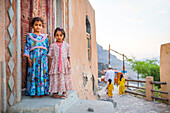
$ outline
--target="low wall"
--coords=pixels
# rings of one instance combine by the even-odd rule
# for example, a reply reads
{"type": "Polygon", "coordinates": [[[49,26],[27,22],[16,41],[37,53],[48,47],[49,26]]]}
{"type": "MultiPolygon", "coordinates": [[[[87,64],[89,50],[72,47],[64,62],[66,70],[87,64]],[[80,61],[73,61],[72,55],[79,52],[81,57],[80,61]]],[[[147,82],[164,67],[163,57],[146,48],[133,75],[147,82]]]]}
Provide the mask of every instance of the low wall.
{"type": "Polygon", "coordinates": [[[166,44],[161,45],[160,58],[160,81],[162,82],[166,82],[167,84],[168,85],[163,85],[161,86],[161,90],[165,92],[168,92],[167,96],[166,94],[162,94],[162,98],[164,98],[169,99],[169,102],[165,102],[169,104],[170,104],[170,47],[170,43],[168,43],[166,44]]]}

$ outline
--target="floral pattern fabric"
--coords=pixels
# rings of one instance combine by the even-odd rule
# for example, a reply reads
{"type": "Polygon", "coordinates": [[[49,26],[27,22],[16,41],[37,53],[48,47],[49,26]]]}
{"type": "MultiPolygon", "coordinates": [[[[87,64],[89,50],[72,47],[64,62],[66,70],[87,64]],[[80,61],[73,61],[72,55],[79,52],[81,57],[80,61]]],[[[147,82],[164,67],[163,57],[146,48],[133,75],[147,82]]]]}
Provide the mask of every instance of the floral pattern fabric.
{"type": "Polygon", "coordinates": [[[25,49],[24,56],[30,57],[33,63],[32,68],[28,66],[28,72],[27,77],[26,90],[25,94],[27,95],[34,96],[39,96],[47,94],[49,94],[49,84],[48,67],[48,62],[47,53],[49,49],[48,39],[46,34],[37,35],[32,33],[29,33],[27,36],[27,41],[25,45],[25,49]]]}
{"type": "Polygon", "coordinates": [[[70,47],[68,43],[64,41],[63,42],[63,43],[61,47],[61,54],[62,66],[62,70],[60,73],[58,65],[59,61],[59,51],[60,47],[58,46],[56,42],[52,44],[51,43],[50,49],[48,55],[48,56],[52,58],[51,68],[49,73],[50,75],[50,80],[49,91],[50,93],[65,92],[72,89],[72,84],[71,73],[71,69],[70,64],[68,60],[68,57],[70,57],[70,47]]]}

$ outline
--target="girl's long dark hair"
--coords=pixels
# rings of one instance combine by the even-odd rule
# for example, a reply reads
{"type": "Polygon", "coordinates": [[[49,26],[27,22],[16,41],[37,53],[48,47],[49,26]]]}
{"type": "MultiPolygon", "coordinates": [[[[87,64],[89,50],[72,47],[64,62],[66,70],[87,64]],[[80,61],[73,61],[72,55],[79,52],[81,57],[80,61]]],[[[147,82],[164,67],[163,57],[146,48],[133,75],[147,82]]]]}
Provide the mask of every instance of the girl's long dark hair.
{"type": "Polygon", "coordinates": [[[34,23],[37,21],[41,21],[42,23],[43,28],[44,26],[44,21],[39,17],[34,17],[31,22],[31,26],[33,27],[34,23]]]}
{"type": "Polygon", "coordinates": [[[110,85],[112,81],[111,79],[108,80],[109,82],[110,85]]]}
{"type": "Polygon", "coordinates": [[[121,74],[120,77],[120,82],[123,76],[123,74],[121,74]]]}

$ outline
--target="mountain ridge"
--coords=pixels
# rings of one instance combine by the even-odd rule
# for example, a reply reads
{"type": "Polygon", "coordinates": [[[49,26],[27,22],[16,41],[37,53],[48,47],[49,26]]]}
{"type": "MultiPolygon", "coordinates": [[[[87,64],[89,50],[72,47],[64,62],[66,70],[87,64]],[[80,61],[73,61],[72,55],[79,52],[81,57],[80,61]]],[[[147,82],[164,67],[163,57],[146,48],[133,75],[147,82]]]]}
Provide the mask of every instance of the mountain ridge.
{"type": "MultiPolygon", "coordinates": [[[[109,50],[104,50],[102,46],[98,44],[97,45],[98,61],[98,66],[99,74],[103,69],[107,69],[108,64],[109,60],[108,58],[109,54],[109,50]]],[[[118,71],[122,71],[123,67],[123,61],[117,58],[115,55],[111,54],[110,55],[110,63],[113,69],[117,69],[118,71]]],[[[127,74],[127,77],[134,79],[136,79],[137,75],[137,73],[132,70],[130,65],[129,64],[125,62],[125,70],[127,71],[126,76],[127,74]]]]}

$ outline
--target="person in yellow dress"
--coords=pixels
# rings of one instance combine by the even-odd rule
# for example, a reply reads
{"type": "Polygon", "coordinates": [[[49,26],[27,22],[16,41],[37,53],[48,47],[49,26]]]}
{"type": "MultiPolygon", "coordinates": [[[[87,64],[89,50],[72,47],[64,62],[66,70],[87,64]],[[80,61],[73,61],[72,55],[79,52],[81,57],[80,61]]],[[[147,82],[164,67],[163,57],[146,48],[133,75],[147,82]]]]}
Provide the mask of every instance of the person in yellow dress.
{"type": "Polygon", "coordinates": [[[124,95],[125,91],[125,79],[123,75],[123,74],[120,75],[119,88],[119,94],[120,96],[124,95]]]}
{"type": "Polygon", "coordinates": [[[108,96],[108,98],[112,98],[113,94],[112,91],[113,93],[114,87],[111,79],[109,79],[108,82],[109,82],[107,86],[108,96]]]}

